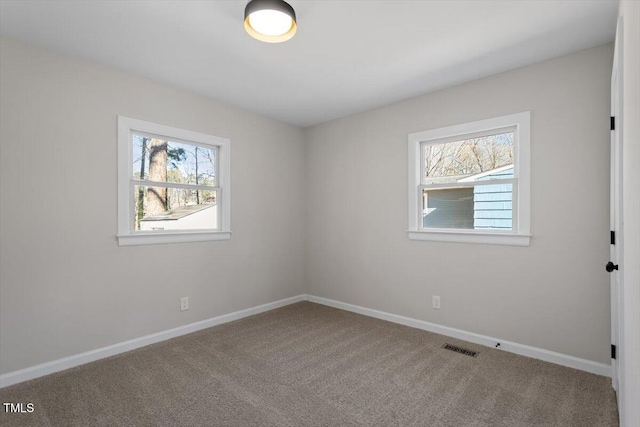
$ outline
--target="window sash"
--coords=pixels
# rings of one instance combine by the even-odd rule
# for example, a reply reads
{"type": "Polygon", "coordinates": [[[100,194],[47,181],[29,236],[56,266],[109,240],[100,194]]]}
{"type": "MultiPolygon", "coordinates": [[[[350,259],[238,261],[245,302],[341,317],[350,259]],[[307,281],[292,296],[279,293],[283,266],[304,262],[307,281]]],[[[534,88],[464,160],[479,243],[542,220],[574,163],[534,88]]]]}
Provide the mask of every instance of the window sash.
{"type": "Polygon", "coordinates": [[[425,175],[426,165],[425,151],[427,146],[444,144],[456,142],[464,140],[473,139],[508,133],[513,133],[513,140],[514,160],[513,164],[514,168],[514,177],[518,177],[518,162],[517,160],[519,155],[518,148],[519,146],[517,126],[507,126],[507,127],[487,129],[487,130],[469,133],[429,140],[421,141],[419,145],[420,159],[420,184],[425,185],[427,176],[425,175]]]}
{"type": "MultiPolygon", "coordinates": [[[[163,135],[140,131],[138,131],[132,128],[130,132],[129,148],[130,154],[130,162],[133,163],[133,140],[134,136],[141,136],[145,138],[158,139],[169,142],[173,142],[191,146],[215,151],[215,162],[214,166],[215,174],[215,180],[216,184],[220,184],[220,154],[221,148],[220,146],[206,143],[190,141],[185,139],[170,137],[163,135]]],[[[132,175],[130,179],[135,179],[132,175]]]]}
{"type": "Polygon", "coordinates": [[[140,185],[150,187],[180,188],[181,189],[206,190],[213,190],[218,191],[222,188],[218,186],[211,186],[191,184],[180,183],[148,180],[133,179],[133,178],[129,181],[133,185],[140,185]]]}
{"type": "MultiPolygon", "coordinates": [[[[135,186],[156,187],[175,188],[199,190],[211,190],[216,192],[216,204],[217,208],[216,212],[217,226],[216,228],[176,230],[135,230],[133,224],[129,224],[129,232],[132,234],[150,234],[179,233],[194,233],[201,232],[222,231],[222,195],[223,189],[219,187],[215,187],[188,185],[165,185],[173,183],[166,183],[153,181],[131,180],[130,187],[130,194],[133,195],[135,191],[135,186]],[[164,184],[162,185],[155,185],[157,184],[164,184]]],[[[130,218],[135,218],[135,207],[133,203],[131,203],[129,208],[130,218]]]]}
{"type": "Polygon", "coordinates": [[[495,179],[479,181],[463,182],[445,183],[424,185],[424,184],[417,186],[421,190],[435,189],[464,188],[474,187],[476,186],[483,185],[512,184],[517,185],[517,178],[509,178],[507,179],[495,179]]]}
{"type": "Polygon", "coordinates": [[[417,186],[417,203],[418,231],[424,231],[449,232],[458,232],[462,231],[466,233],[485,234],[489,233],[508,234],[519,234],[518,221],[518,181],[516,177],[509,179],[497,179],[482,181],[458,183],[433,184],[427,185],[421,185],[417,186]],[[423,192],[430,190],[439,190],[461,188],[467,188],[488,185],[499,185],[502,184],[512,184],[512,230],[480,229],[444,228],[440,228],[424,227],[422,219],[424,214],[423,205],[423,192]]]}
{"type": "MultiPolygon", "coordinates": [[[[208,190],[216,192],[217,218],[217,228],[178,230],[137,230],[130,224],[129,233],[139,235],[151,234],[182,233],[195,233],[202,232],[221,231],[222,207],[222,188],[219,186],[212,186],[173,182],[171,181],[157,181],[146,179],[137,179],[131,176],[129,189],[130,194],[134,194],[136,186],[154,187],[171,188],[193,190],[208,190]]],[[[133,151],[132,151],[134,135],[141,136],[147,138],[154,138],[169,142],[174,142],[201,148],[210,149],[215,151],[215,162],[216,182],[219,182],[220,146],[171,137],[164,135],[141,131],[132,128],[130,132],[130,140],[129,144],[131,149],[130,157],[132,162],[133,151]]],[[[135,207],[131,203],[130,210],[131,219],[134,217],[135,207]]]]}

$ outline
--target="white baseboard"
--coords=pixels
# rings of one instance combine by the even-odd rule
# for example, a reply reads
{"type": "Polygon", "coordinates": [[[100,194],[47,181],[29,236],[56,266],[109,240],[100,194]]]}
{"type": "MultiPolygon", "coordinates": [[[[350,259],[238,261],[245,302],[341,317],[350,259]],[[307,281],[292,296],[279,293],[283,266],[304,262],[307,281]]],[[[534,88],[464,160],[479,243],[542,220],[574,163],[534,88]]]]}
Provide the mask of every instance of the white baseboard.
{"type": "Polygon", "coordinates": [[[37,378],[125,352],[211,327],[226,323],[302,301],[306,299],[303,294],[293,297],[234,312],[152,334],[67,357],[8,373],[0,375],[0,388],[37,378]]]}
{"type": "Polygon", "coordinates": [[[305,300],[332,307],[448,336],[486,346],[493,347],[499,342],[501,350],[577,369],[604,376],[611,377],[611,366],[551,351],[499,339],[423,321],[311,295],[299,295],[293,297],[223,315],[104,347],[0,375],[0,388],[37,378],[118,354],[218,325],[237,320],[305,300]]]}
{"type": "Polygon", "coordinates": [[[305,300],[360,314],[447,336],[494,348],[496,344],[500,343],[499,349],[513,353],[580,370],[607,377],[611,377],[611,366],[609,365],[551,351],[491,337],[415,319],[354,305],[325,298],[305,294],[305,300]]]}

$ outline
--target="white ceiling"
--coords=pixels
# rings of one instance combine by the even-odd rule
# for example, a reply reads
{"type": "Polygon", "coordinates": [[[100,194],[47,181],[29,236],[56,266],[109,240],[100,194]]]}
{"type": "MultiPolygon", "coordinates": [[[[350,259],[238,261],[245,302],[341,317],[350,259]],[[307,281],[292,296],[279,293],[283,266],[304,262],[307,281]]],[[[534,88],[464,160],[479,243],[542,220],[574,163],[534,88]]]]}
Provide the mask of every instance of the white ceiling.
{"type": "Polygon", "coordinates": [[[618,0],[525,1],[515,0],[331,1],[289,0],[298,17],[298,32],[292,40],[281,44],[261,43],[249,37],[243,29],[243,12],[247,1],[0,1],[0,32],[4,36],[43,46],[197,93],[295,125],[306,126],[349,115],[442,88],[608,42],[614,39],[618,0]]]}

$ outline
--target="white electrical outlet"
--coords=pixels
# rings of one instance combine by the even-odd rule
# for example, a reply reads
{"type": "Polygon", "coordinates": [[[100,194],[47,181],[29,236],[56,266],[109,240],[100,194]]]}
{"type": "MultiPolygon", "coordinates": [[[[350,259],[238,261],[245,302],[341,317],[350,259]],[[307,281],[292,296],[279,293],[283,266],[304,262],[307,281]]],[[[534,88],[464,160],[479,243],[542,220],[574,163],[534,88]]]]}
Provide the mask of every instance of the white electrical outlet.
{"type": "Polygon", "coordinates": [[[180,300],[180,309],[181,311],[185,311],[189,309],[189,297],[182,297],[180,300]]]}
{"type": "Polygon", "coordinates": [[[441,308],[440,297],[441,296],[432,296],[432,305],[434,309],[439,309],[441,308]]]}

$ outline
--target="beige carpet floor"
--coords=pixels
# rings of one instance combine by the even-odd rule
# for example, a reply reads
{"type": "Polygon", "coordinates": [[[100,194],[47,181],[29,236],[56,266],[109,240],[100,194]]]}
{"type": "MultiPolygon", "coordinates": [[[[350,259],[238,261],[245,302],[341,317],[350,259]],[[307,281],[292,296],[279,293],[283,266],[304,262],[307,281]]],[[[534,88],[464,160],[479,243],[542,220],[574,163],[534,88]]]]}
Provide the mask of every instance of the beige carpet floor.
{"type": "Polygon", "coordinates": [[[307,302],[303,302],[160,343],[28,382],[0,389],[1,402],[32,402],[36,410],[30,414],[0,414],[0,425],[75,426],[483,426],[617,426],[618,422],[615,395],[607,378],[347,312],[307,302]],[[479,352],[475,358],[440,348],[445,343],[460,345],[479,352]]]}

